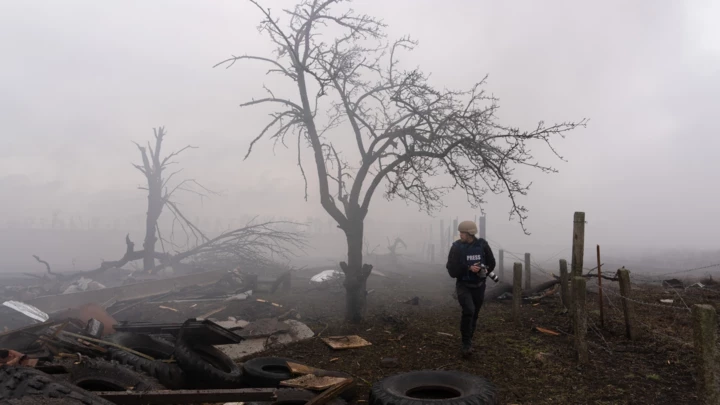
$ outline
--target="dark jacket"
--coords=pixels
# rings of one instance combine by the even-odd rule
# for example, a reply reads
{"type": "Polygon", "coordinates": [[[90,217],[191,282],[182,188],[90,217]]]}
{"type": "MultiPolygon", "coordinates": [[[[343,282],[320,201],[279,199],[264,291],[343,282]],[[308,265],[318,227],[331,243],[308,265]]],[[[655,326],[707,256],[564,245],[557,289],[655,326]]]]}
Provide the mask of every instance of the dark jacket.
{"type": "Polygon", "coordinates": [[[470,266],[467,260],[465,253],[471,246],[474,250],[479,249],[482,253],[482,258],[480,262],[488,268],[488,272],[493,271],[496,265],[495,259],[491,249],[488,244],[484,239],[480,238],[469,244],[457,240],[452,246],[449,252],[446,268],[450,277],[457,279],[458,282],[462,282],[463,277],[468,275],[470,266]]]}

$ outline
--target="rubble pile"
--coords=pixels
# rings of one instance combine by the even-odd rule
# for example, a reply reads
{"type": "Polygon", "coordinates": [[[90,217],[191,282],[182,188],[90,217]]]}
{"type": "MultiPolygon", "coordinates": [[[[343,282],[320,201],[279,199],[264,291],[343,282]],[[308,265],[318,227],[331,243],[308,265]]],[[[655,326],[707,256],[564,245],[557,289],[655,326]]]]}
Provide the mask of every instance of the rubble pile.
{"type": "MultiPolygon", "coordinates": [[[[352,378],[347,374],[316,369],[291,359],[263,357],[246,360],[251,356],[272,347],[314,337],[313,331],[299,320],[300,315],[268,300],[254,297],[257,292],[271,293],[289,288],[291,277],[287,271],[273,280],[266,280],[234,270],[223,272],[201,273],[109,287],[87,278],[76,280],[57,295],[32,297],[26,302],[15,300],[26,288],[5,288],[0,309],[0,402],[26,398],[61,398],[64,403],[104,404],[109,403],[201,403],[230,401],[249,402],[273,402],[285,398],[301,397],[308,401],[320,392],[342,385],[337,394],[346,399],[353,399],[352,378]],[[117,321],[116,317],[132,313],[145,304],[165,311],[178,318],[183,312],[172,306],[200,309],[213,306],[207,313],[179,322],[168,322],[166,317],[159,322],[117,321]],[[269,308],[282,314],[274,317],[252,318],[267,311],[253,311],[217,318],[239,301],[269,308]],[[31,389],[30,382],[40,388],[31,389]],[[300,365],[305,372],[296,372],[300,365]]],[[[337,397],[331,403],[345,402],[337,397]]]]}

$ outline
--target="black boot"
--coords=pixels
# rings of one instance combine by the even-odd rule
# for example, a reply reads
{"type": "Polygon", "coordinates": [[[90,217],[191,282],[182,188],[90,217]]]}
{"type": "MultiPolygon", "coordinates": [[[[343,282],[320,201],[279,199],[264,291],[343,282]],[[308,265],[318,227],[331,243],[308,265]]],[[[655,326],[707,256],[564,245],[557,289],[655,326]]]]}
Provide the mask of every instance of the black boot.
{"type": "Polygon", "coordinates": [[[462,346],[461,353],[462,357],[465,358],[469,358],[473,355],[474,351],[472,347],[471,343],[466,343],[464,342],[462,346]]]}

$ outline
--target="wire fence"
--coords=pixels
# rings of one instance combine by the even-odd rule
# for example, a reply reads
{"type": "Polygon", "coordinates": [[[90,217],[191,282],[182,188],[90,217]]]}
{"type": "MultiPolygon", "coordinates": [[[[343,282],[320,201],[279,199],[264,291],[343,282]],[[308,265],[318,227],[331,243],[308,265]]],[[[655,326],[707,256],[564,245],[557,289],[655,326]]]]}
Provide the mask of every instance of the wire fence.
{"type": "MultiPolygon", "coordinates": [[[[643,331],[644,337],[651,336],[687,348],[692,348],[692,305],[716,301],[720,296],[720,289],[715,289],[701,283],[696,283],[688,286],[682,282],[678,283],[674,280],[668,280],[668,276],[679,275],[695,275],[699,272],[720,267],[720,262],[701,266],[655,274],[645,274],[631,273],[630,281],[632,288],[629,296],[623,296],[615,283],[618,279],[615,273],[603,272],[603,283],[589,282],[588,289],[603,293],[603,305],[611,310],[606,312],[605,320],[617,324],[614,326],[624,326],[623,300],[632,303],[636,315],[632,321],[636,329],[643,331]]],[[[597,337],[596,343],[605,351],[611,351],[610,346],[602,330],[598,325],[599,315],[595,310],[588,318],[588,331],[597,337]]],[[[530,266],[532,271],[542,274],[551,279],[558,279],[559,270],[549,270],[547,263],[569,249],[565,249],[558,252],[550,258],[540,263],[530,256],[530,266]]],[[[512,260],[526,265],[525,254],[503,249],[503,253],[512,260]]],[[[586,277],[598,268],[597,266],[592,268],[582,267],[586,277]]],[[[594,305],[598,301],[588,297],[588,302],[594,305]]],[[[720,340],[716,345],[720,348],[720,340]]]]}
{"type": "MultiPolygon", "coordinates": [[[[680,337],[671,335],[667,333],[661,332],[658,328],[653,326],[642,317],[636,316],[632,321],[639,325],[647,332],[659,338],[664,339],[687,348],[692,348],[693,345],[680,337]]],[[[627,300],[637,304],[655,308],[660,308],[664,310],[671,309],[669,310],[677,309],[682,310],[689,317],[691,312],[689,308],[672,307],[665,305],[664,306],[638,300],[627,297],[622,297],[622,295],[617,293],[610,288],[603,286],[602,289],[603,293],[610,293],[611,296],[618,297],[618,301],[623,300],[627,300]]],[[[615,320],[619,319],[621,323],[624,316],[624,311],[609,297],[604,301],[613,311],[616,315],[615,320]]]]}

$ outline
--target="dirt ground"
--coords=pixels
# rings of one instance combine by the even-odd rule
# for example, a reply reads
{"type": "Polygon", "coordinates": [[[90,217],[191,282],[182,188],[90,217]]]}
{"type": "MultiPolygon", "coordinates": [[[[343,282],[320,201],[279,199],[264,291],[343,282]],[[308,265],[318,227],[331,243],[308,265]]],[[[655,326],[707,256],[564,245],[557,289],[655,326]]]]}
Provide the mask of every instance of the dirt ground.
{"type": "Polygon", "coordinates": [[[636,304],[639,337],[633,342],[626,339],[616,283],[607,283],[605,325],[601,328],[596,294],[588,293],[589,326],[588,335],[590,363],[581,367],[576,363],[568,315],[557,296],[547,298],[536,305],[523,305],[521,326],[512,323],[510,301],[485,303],[475,338],[476,356],[469,361],[459,357],[459,327],[460,309],[453,297],[453,281],[441,270],[429,270],[408,276],[394,274],[384,277],[372,276],[368,287],[371,291],[366,320],[363,324],[348,326],[343,323],[344,295],[341,289],[313,290],[305,275],[295,277],[290,294],[254,295],[282,306],[250,300],[231,303],[186,303],[164,304],[178,310],[159,309],[157,304],[118,315],[117,319],[147,320],[179,321],[227,306],[212,316],[220,320],[230,316],[248,320],[281,315],[293,308],[319,337],[356,333],[371,342],[373,346],[343,351],[333,351],[318,338],[268,350],[257,356],[283,356],[317,367],[348,372],[357,377],[363,389],[360,402],[366,401],[370,385],[383,377],[405,371],[424,369],[461,370],[485,377],[497,385],[503,404],[696,404],[690,314],[688,307],[695,303],[715,303],[720,296],[716,291],[684,291],[682,295],[659,287],[635,285],[633,298],[650,304],[636,304]],[[560,332],[557,337],[533,330],[537,326],[560,332]],[[403,303],[415,296],[419,297],[419,306],[403,303]],[[658,298],[674,298],[674,304],[660,304],[658,298]]]}

